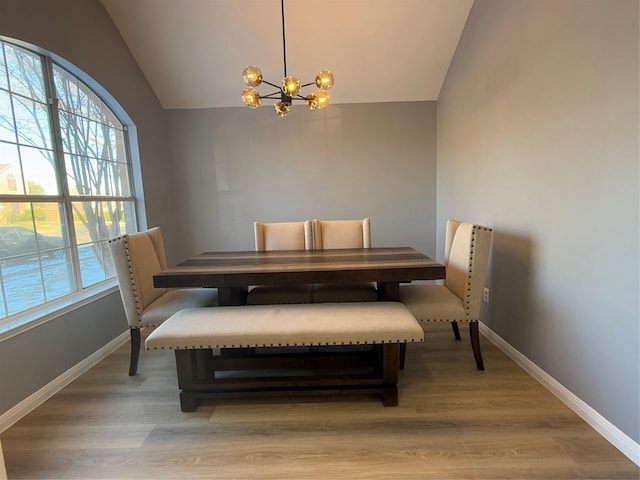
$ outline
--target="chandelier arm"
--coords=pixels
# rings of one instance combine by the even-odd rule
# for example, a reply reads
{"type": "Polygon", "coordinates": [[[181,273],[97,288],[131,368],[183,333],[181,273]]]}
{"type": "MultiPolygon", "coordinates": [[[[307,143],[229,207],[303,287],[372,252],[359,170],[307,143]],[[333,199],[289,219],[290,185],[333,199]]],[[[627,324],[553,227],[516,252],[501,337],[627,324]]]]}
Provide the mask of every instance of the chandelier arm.
{"type": "Polygon", "coordinates": [[[267,81],[263,79],[262,82],[275,88],[279,90],[282,88],[280,86],[267,81]]]}
{"type": "Polygon", "coordinates": [[[278,90],[278,91],[270,93],[266,95],[261,95],[261,98],[272,99],[280,99],[281,97],[281,90],[278,90]]]}
{"type": "Polygon", "coordinates": [[[311,83],[302,84],[300,87],[301,89],[308,86],[314,85],[317,83],[313,82],[309,82],[311,83]]]}

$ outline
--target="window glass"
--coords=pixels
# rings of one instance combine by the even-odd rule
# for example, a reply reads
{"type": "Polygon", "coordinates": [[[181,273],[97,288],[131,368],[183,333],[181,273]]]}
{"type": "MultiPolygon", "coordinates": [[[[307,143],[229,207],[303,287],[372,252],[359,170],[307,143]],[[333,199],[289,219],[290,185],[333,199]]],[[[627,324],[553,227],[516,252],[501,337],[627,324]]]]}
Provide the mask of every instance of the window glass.
{"type": "Polygon", "coordinates": [[[4,51],[4,45],[0,42],[0,89],[9,90],[8,84],[7,71],[5,58],[4,51]]]}
{"type": "Polygon", "coordinates": [[[54,152],[50,150],[26,147],[21,147],[19,149],[24,178],[28,194],[33,195],[58,195],[56,164],[54,152]]]}
{"type": "Polygon", "coordinates": [[[103,201],[101,202],[73,202],[73,220],[79,253],[81,258],[86,263],[81,267],[83,287],[86,287],[115,275],[108,251],[108,239],[131,232],[132,222],[135,217],[133,201],[103,201]],[[101,221],[95,221],[97,216],[101,221]]]}
{"type": "Polygon", "coordinates": [[[45,104],[30,100],[14,95],[11,96],[15,120],[15,125],[19,142],[20,144],[51,149],[53,145],[49,123],[50,121],[47,105],[45,104]]]}
{"type": "Polygon", "coordinates": [[[83,196],[96,196],[113,197],[130,196],[130,185],[128,173],[128,166],[124,164],[107,161],[98,160],[79,156],[65,155],[66,169],[68,177],[67,182],[71,191],[74,195],[83,196]],[[96,181],[87,181],[86,178],[92,178],[96,181]]]}
{"type": "Polygon", "coordinates": [[[24,194],[21,166],[19,160],[19,148],[14,144],[4,143],[0,141],[0,194],[24,194]]]}
{"type": "MultiPolygon", "coordinates": [[[[0,89],[0,141],[16,142],[15,124],[12,111],[10,95],[8,92],[0,89]]],[[[2,76],[1,71],[0,73],[0,79],[2,76]]]]}
{"type": "Polygon", "coordinates": [[[114,271],[108,248],[108,239],[136,230],[135,203],[131,186],[127,131],[113,111],[91,87],[53,61],[25,48],[0,41],[0,320],[30,310],[114,278],[114,271]],[[53,92],[47,92],[46,85],[52,85],[53,92]]]}
{"type": "Polygon", "coordinates": [[[42,59],[40,55],[17,46],[6,43],[4,45],[6,74],[8,77],[8,89],[17,94],[42,103],[46,103],[45,78],[42,66],[42,59]]]}

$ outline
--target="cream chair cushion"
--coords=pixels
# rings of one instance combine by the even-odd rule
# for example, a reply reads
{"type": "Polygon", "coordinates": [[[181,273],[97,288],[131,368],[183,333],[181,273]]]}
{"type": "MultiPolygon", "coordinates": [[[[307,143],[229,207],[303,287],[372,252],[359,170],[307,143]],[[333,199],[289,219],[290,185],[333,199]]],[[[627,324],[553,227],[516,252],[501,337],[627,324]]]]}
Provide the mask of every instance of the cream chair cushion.
{"type": "Polygon", "coordinates": [[[154,287],[153,276],[167,267],[164,245],[161,231],[158,226],[144,231],[125,235],[109,240],[109,249],[113,262],[127,321],[130,327],[131,343],[131,355],[129,375],[133,377],[137,372],[141,339],[140,329],[146,327],[156,327],[178,311],[190,307],[207,307],[217,305],[217,289],[182,289],[172,290],[154,287]]]}
{"type": "MultiPolygon", "coordinates": [[[[314,249],[371,248],[371,236],[370,219],[366,218],[362,220],[331,220],[325,221],[314,219],[313,223],[314,249]]],[[[375,284],[371,283],[362,283],[358,284],[315,284],[313,288],[313,303],[338,302],[368,302],[377,301],[378,296],[375,284]]]]}
{"type": "Polygon", "coordinates": [[[460,298],[449,289],[442,285],[428,284],[430,285],[403,285],[400,290],[400,299],[416,317],[420,322],[434,322],[443,321],[448,322],[459,321],[465,318],[465,310],[462,299],[460,298]]]}
{"type": "Polygon", "coordinates": [[[444,258],[444,262],[445,268],[448,264],[449,258],[452,244],[455,237],[455,233],[458,227],[463,222],[453,219],[449,219],[446,224],[445,243],[444,258]]]}
{"type": "Polygon", "coordinates": [[[182,309],[200,307],[211,307],[217,305],[217,299],[216,290],[203,288],[190,288],[182,289],[168,290],[165,294],[158,298],[144,309],[142,314],[138,323],[138,327],[154,327],[159,325],[171,316],[182,309]]]}
{"type": "Polygon", "coordinates": [[[330,249],[353,248],[371,248],[370,218],[366,218],[362,220],[339,220],[323,221],[314,219],[313,224],[314,249],[330,249]]]}
{"type": "Polygon", "coordinates": [[[448,254],[445,285],[401,285],[400,290],[400,301],[409,308],[419,321],[475,322],[479,320],[483,290],[487,270],[492,232],[489,228],[468,223],[458,223],[448,254]]]}
{"type": "Polygon", "coordinates": [[[180,309],[190,307],[217,306],[217,291],[213,289],[182,289],[170,290],[163,288],[154,288],[153,275],[166,268],[166,259],[162,236],[159,226],[146,231],[126,235],[110,240],[109,245],[127,321],[132,329],[158,325],[180,309]]]}
{"type": "MultiPolygon", "coordinates": [[[[478,370],[485,370],[481,352],[479,322],[484,283],[486,276],[492,233],[490,228],[452,220],[447,223],[445,243],[445,255],[446,277],[443,285],[401,285],[400,290],[400,299],[420,322],[429,322],[446,321],[452,324],[455,337],[460,340],[458,322],[468,323],[469,327],[471,345],[478,370]]],[[[403,359],[401,353],[401,364],[403,359]]]]}
{"type": "MultiPolygon", "coordinates": [[[[254,222],[255,247],[256,251],[299,250],[309,250],[313,249],[312,225],[310,220],[296,222],[280,222],[272,223],[254,222]]],[[[250,305],[293,304],[311,303],[313,285],[290,285],[276,286],[262,285],[252,287],[247,294],[246,303],[250,305]]]]}
{"type": "Polygon", "coordinates": [[[312,228],[310,220],[302,222],[288,222],[270,223],[254,222],[255,245],[256,251],[291,250],[308,250],[312,248],[312,228]]]}

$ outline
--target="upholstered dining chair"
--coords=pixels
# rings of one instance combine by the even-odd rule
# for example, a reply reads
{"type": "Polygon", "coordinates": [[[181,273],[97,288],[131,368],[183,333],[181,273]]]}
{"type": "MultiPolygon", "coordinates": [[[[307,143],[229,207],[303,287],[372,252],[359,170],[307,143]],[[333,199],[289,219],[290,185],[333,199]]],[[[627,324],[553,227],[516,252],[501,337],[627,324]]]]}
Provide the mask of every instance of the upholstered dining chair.
{"type": "MultiPolygon", "coordinates": [[[[256,251],[293,250],[309,250],[313,249],[312,225],[310,220],[295,222],[278,222],[272,223],[254,222],[255,246],[256,251]]],[[[313,285],[290,285],[276,286],[265,285],[261,286],[255,286],[250,289],[247,295],[246,303],[250,305],[298,303],[311,303],[311,297],[313,285]]]]}
{"type": "Polygon", "coordinates": [[[217,306],[217,290],[196,288],[186,289],[176,289],[154,288],[153,275],[167,268],[164,244],[161,229],[155,226],[145,231],[125,235],[109,240],[109,247],[131,336],[131,353],[129,375],[133,377],[137,372],[141,342],[141,328],[156,327],[176,312],[185,308],[212,306],[217,306]]]}
{"type": "MultiPolygon", "coordinates": [[[[369,217],[361,220],[313,220],[313,227],[314,249],[371,248],[371,230],[369,217]]],[[[313,288],[313,303],[339,302],[376,301],[378,296],[376,287],[373,283],[341,284],[315,284],[313,288]]]]}
{"type": "Polygon", "coordinates": [[[400,285],[400,299],[421,323],[432,322],[451,322],[456,339],[460,339],[458,322],[469,323],[470,341],[478,370],[485,370],[481,351],[478,325],[492,237],[492,229],[484,226],[449,220],[446,227],[445,254],[446,277],[442,285],[400,285]]]}

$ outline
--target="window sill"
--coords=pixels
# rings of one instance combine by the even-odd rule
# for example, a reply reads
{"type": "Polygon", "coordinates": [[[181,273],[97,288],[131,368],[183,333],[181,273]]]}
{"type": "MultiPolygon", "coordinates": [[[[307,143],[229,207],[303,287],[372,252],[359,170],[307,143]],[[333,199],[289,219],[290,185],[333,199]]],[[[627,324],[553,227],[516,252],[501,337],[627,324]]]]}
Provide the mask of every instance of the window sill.
{"type": "Polygon", "coordinates": [[[114,278],[112,279],[79,293],[67,296],[62,299],[50,303],[30,312],[24,314],[20,314],[0,322],[0,343],[12,337],[23,333],[29,330],[76,309],[88,304],[97,299],[110,294],[118,290],[118,285],[114,278]]]}

